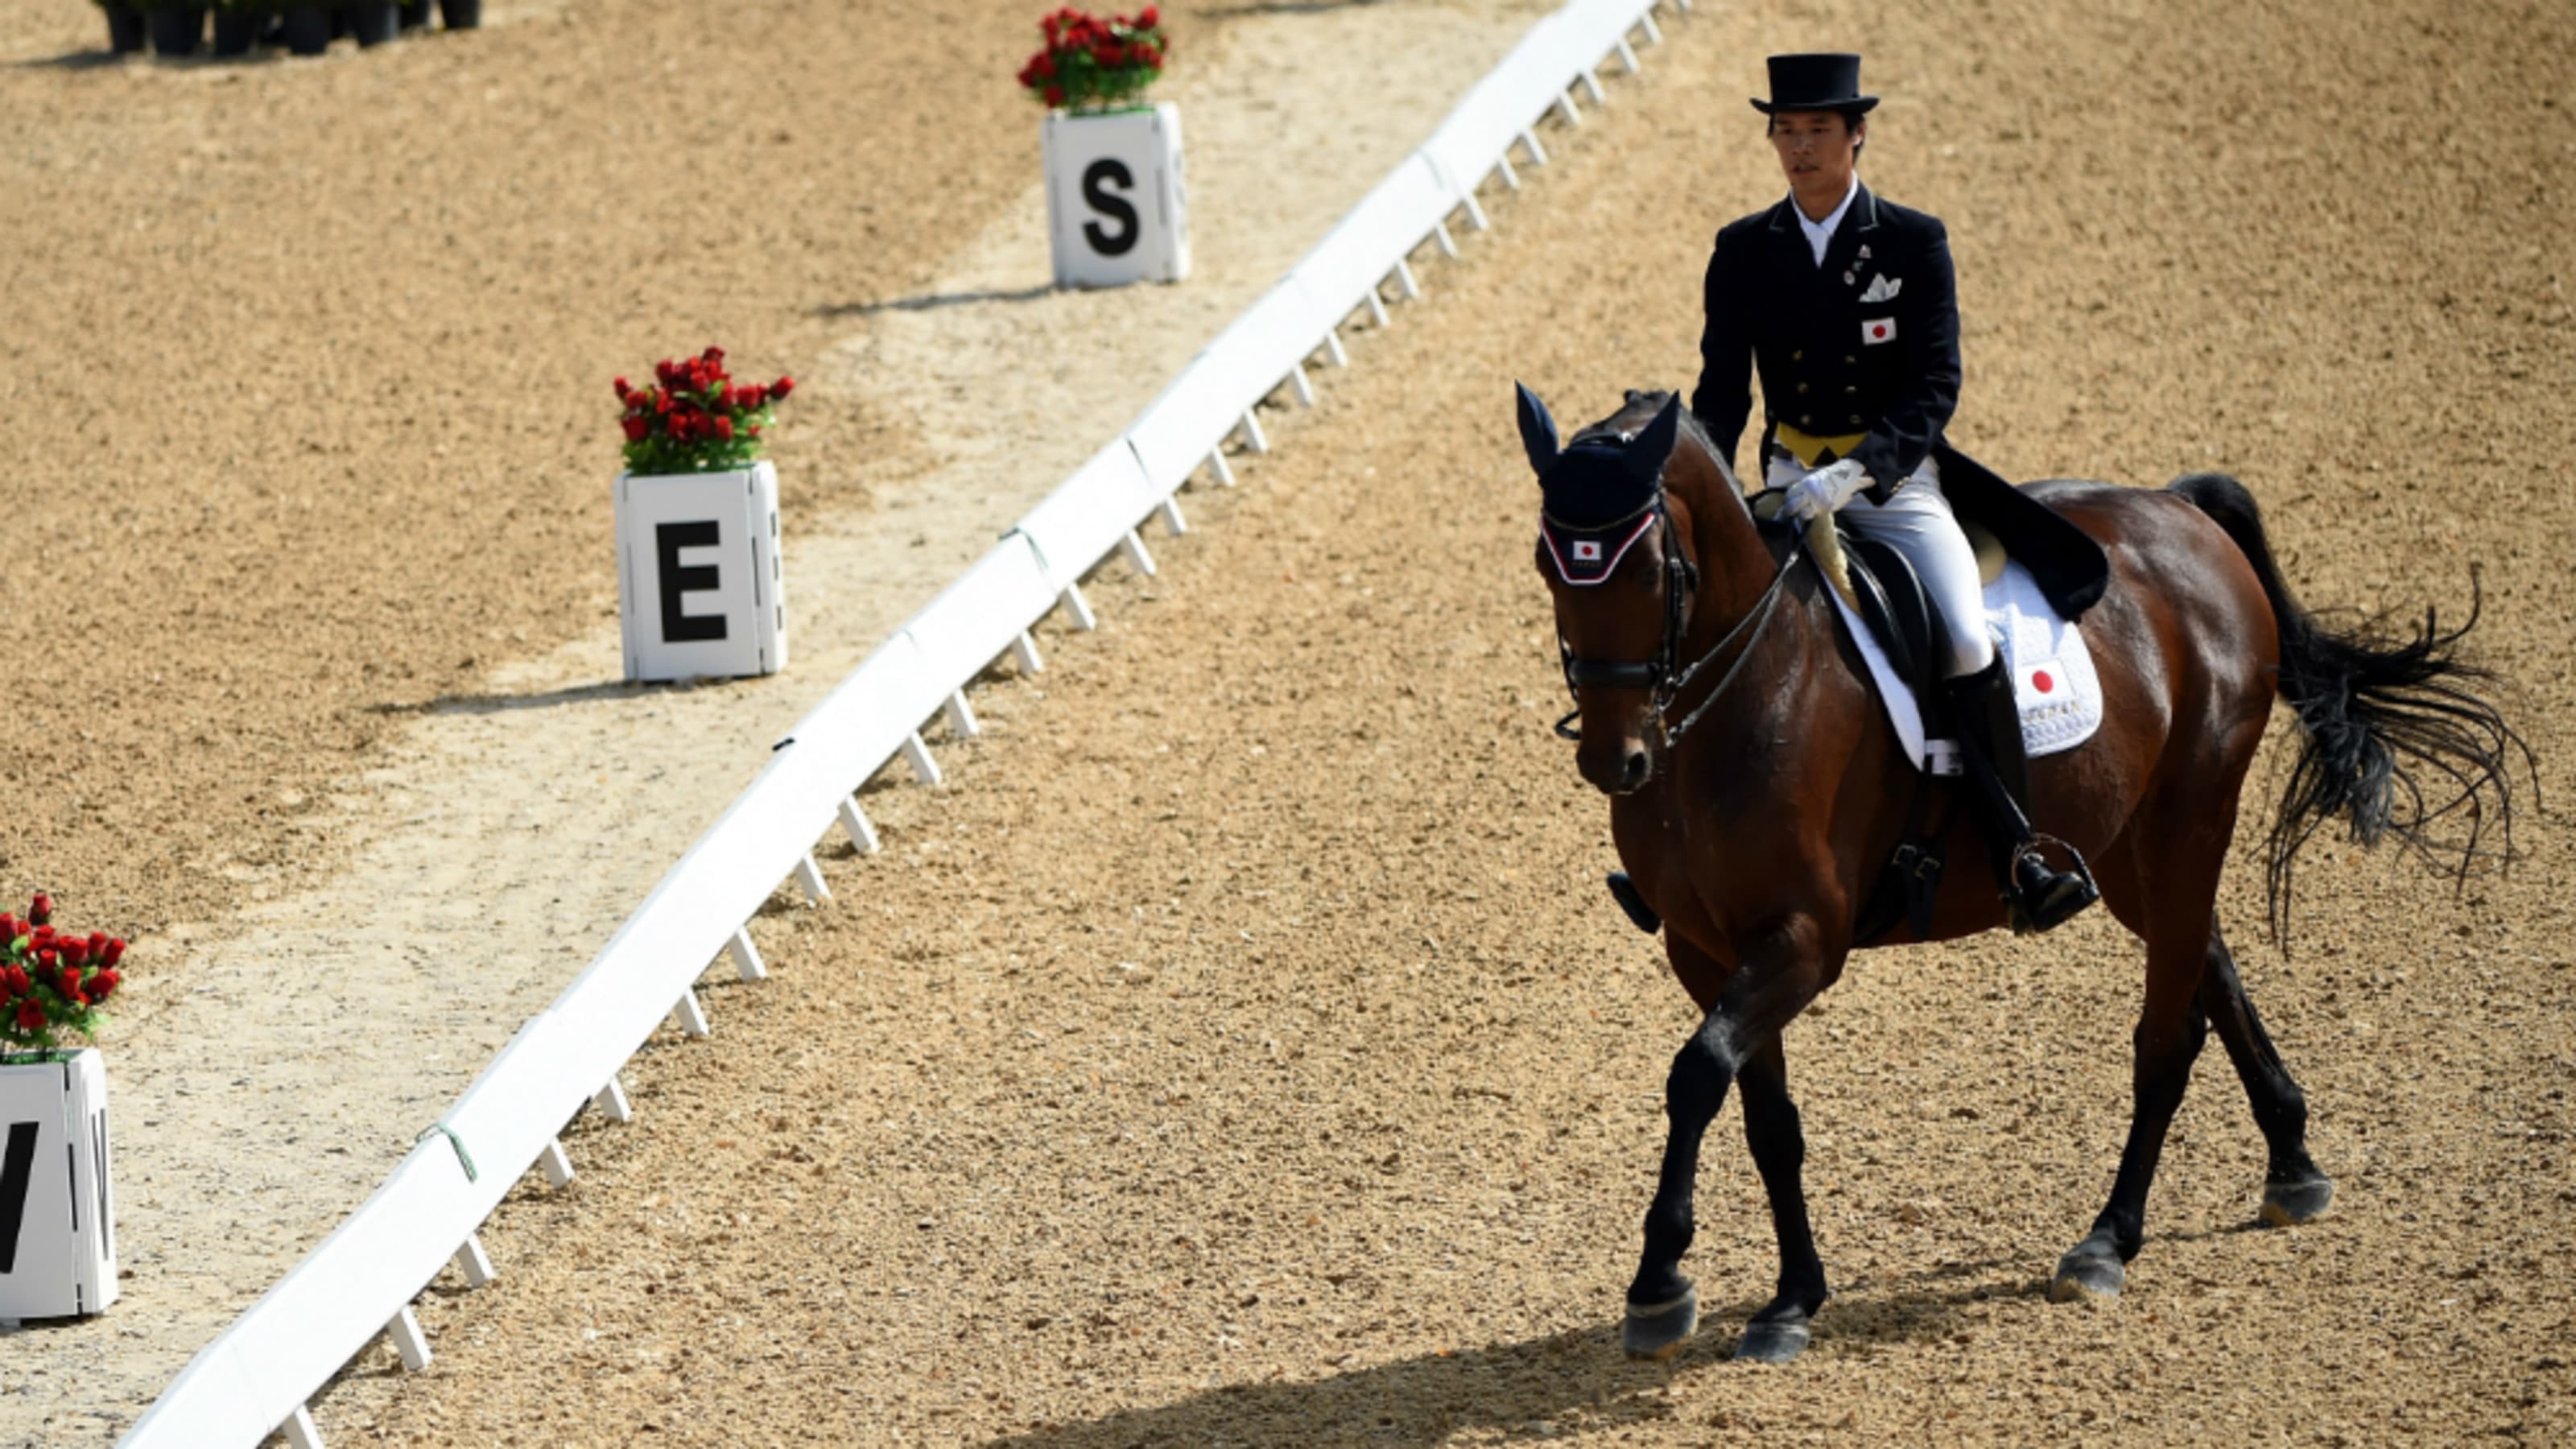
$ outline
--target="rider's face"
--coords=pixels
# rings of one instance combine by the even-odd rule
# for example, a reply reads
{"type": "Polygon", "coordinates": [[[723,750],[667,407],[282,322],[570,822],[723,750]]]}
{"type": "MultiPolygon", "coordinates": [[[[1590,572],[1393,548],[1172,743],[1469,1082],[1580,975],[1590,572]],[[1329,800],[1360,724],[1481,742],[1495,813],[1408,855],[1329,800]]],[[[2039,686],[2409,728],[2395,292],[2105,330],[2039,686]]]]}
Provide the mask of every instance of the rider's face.
{"type": "Polygon", "coordinates": [[[1866,122],[1828,111],[1785,111],[1772,116],[1769,136],[1793,191],[1803,196],[1839,196],[1849,190],[1859,146],[1865,135],[1866,122]]]}

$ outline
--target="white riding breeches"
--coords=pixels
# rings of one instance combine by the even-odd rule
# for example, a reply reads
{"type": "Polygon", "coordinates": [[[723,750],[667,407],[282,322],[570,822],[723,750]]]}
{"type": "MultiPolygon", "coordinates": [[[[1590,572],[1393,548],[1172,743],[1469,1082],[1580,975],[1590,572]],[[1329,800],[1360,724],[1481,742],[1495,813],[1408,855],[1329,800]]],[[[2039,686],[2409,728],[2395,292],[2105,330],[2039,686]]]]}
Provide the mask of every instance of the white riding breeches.
{"type": "MultiPolygon", "coordinates": [[[[1983,589],[1977,560],[1940,487],[1937,463],[1928,456],[1885,505],[1875,504],[1865,494],[1855,495],[1839,515],[1852,532],[1889,544],[1909,560],[1940,613],[1947,632],[1941,669],[1945,678],[1958,678],[1984,669],[1996,655],[1984,621],[1983,589]]],[[[1774,450],[1767,463],[1766,482],[1772,487],[1787,487],[1810,471],[1793,456],[1774,450]]]]}

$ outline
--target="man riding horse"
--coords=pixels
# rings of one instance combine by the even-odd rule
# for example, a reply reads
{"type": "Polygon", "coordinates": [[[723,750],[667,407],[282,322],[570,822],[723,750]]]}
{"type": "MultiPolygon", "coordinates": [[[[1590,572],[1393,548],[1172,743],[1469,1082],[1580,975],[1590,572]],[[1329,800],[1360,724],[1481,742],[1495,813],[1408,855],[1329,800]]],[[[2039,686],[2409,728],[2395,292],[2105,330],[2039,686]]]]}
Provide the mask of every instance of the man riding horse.
{"type": "Polygon", "coordinates": [[[1953,512],[1945,486],[1976,493],[1975,514],[2028,508],[2017,493],[1942,441],[1961,383],[1960,328],[1947,234],[1938,218],[1885,201],[1860,183],[1855,172],[1877,97],[1859,93],[1859,55],[1827,53],[1770,56],[1771,99],[1754,99],[1791,188],[1787,199],[1721,229],[1706,276],[1702,371],[1690,408],[1730,464],[1750,410],[1750,376],[1759,370],[1767,418],[1758,453],[1767,484],[1784,490],[1783,510],[1801,522],[1838,511],[1844,528],[1892,546],[1912,564],[1947,631],[1937,644],[1945,701],[1959,742],[1979,820],[1990,838],[2016,927],[2046,931],[2099,897],[2086,870],[2056,871],[2040,854],[2030,822],[2029,770],[2012,684],[1986,625],[1978,561],[1953,512]]]}
{"type": "Polygon", "coordinates": [[[1959,388],[1958,323],[1942,225],[1871,196],[1851,175],[1866,134],[1855,57],[1788,56],[1773,60],[1772,135],[1793,190],[1786,202],[1723,230],[1708,277],[1705,368],[1691,417],[1670,393],[1630,391],[1622,408],[1562,441],[1541,398],[1517,389],[1518,426],[1540,494],[1533,564],[1549,591],[1582,778],[1607,796],[1623,906],[1660,935],[1674,977],[1701,1013],[1665,1078],[1667,1133],[1620,1338],[1631,1356],[1667,1357],[1697,1328],[1698,1295],[1680,1267],[1697,1231],[1693,1199],[1706,1132],[1735,1092],[1780,1249],[1776,1295],[1747,1321],[1737,1356],[1780,1363],[1801,1352],[1831,1291],[1805,1202],[1803,1125],[1788,1083],[1786,1029],[1868,949],[2055,924],[2095,897],[2145,945],[2145,989],[2132,1033],[2132,1116],[2107,1201],[2050,1280],[2055,1299],[2117,1296],[2145,1239],[2147,1195],[2203,1041],[2220,1039],[2266,1140],[2263,1220],[2296,1224],[2326,1211],[2334,1188],[2306,1148],[2307,1100],[2262,1026],[2222,930],[2216,902],[2246,783],[2276,704],[2287,704],[2297,734],[2264,854],[2275,928],[2285,928],[2298,850],[2327,823],[2468,869],[2511,854],[2511,763],[2530,750],[2480,690],[2494,677],[2457,652],[2470,626],[2441,630],[2429,610],[2413,637],[2326,624],[2299,603],[2278,565],[2253,492],[2225,474],[2192,474],[2158,490],[2059,478],[2015,490],[1940,441],[1959,388]],[[1901,579],[1908,558],[1946,614],[1948,689],[1978,820],[1957,818],[1925,783],[1923,741],[1904,739],[1831,583],[1812,523],[1836,514],[1864,539],[1872,579],[1901,579]],[[2078,871],[2054,871],[2034,853],[2020,724],[2003,673],[2077,658],[2030,661],[2019,596],[2042,595],[2055,648],[2082,649],[2101,704],[2089,734],[2043,762],[2038,808],[2078,871]],[[2000,540],[2008,556],[2005,664],[1984,632],[1983,591],[1953,510],[2000,540]],[[1756,507],[1728,466],[1757,367],[1767,402],[1764,469],[1775,490],[1756,507]],[[1995,874],[1921,869],[1993,836],[1995,874]]]}

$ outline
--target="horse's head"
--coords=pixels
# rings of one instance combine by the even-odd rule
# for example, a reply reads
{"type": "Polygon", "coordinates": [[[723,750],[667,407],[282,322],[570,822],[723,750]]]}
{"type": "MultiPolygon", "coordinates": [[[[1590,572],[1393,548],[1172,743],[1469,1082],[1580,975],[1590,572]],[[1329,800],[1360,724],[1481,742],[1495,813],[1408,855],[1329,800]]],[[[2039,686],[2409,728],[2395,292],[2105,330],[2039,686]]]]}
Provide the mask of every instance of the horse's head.
{"type": "Polygon", "coordinates": [[[1582,725],[1577,765],[1584,778],[1610,795],[1632,794],[1651,780],[1663,742],[1661,708],[1666,702],[1697,582],[1697,563],[1689,554],[1687,506],[1666,491],[1662,477],[1680,425],[1679,401],[1662,395],[1631,393],[1626,408],[1561,447],[1547,408],[1525,387],[1518,388],[1519,427],[1542,493],[1542,527],[1535,560],[1551,591],[1561,654],[1582,725]]]}

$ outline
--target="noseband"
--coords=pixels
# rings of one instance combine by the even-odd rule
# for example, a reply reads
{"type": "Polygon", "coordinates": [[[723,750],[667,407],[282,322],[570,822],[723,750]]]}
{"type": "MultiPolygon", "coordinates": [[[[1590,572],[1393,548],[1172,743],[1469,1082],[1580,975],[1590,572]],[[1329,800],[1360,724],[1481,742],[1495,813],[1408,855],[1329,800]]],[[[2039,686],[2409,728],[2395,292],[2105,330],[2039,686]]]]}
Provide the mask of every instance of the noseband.
{"type": "Polygon", "coordinates": [[[1760,599],[1714,646],[1686,667],[1677,668],[1690,602],[1696,595],[1700,572],[1681,550],[1664,491],[1659,485],[1651,505],[1664,555],[1664,619],[1654,658],[1644,661],[1610,661],[1578,657],[1560,635],[1560,657],[1570,696],[1575,697],[1578,707],[1556,722],[1554,732],[1562,738],[1580,741],[1580,730],[1570,726],[1579,717],[1579,691],[1583,688],[1632,688],[1652,691],[1650,715],[1660,729],[1665,749],[1676,745],[1736,680],[1775,610],[1787,577],[1804,550],[1792,545],[1760,599]],[[1743,649],[1700,704],[1676,723],[1668,718],[1676,697],[1711,663],[1741,640],[1743,649]]]}

